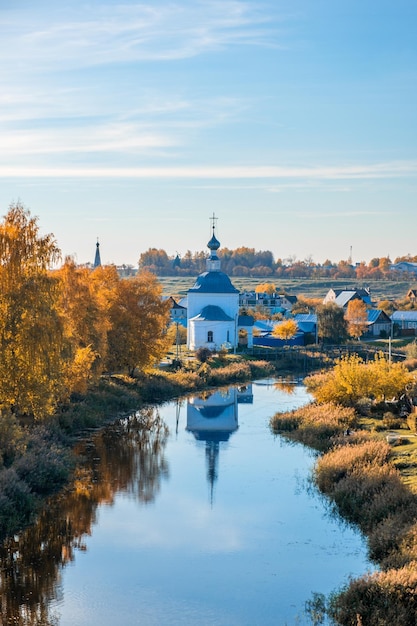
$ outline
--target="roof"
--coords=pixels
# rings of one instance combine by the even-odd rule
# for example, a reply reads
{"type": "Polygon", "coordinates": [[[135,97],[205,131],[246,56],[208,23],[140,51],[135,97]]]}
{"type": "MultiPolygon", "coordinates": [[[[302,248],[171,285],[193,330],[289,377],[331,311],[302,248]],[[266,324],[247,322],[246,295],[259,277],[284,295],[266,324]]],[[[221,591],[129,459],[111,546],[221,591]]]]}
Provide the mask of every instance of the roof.
{"type": "Polygon", "coordinates": [[[185,309],[187,308],[183,306],[179,304],[178,304],[172,296],[171,296],[167,299],[169,299],[171,304],[171,308],[176,309],[185,309]]]}
{"type": "Polygon", "coordinates": [[[298,322],[305,323],[317,323],[317,314],[313,313],[303,314],[305,313],[294,314],[294,319],[298,324],[298,322]]]}
{"type": "Polygon", "coordinates": [[[254,325],[258,330],[266,332],[272,332],[274,326],[271,321],[267,320],[255,320],[254,325]]]}
{"type": "Polygon", "coordinates": [[[226,314],[219,306],[211,305],[206,305],[199,314],[192,318],[191,319],[195,321],[233,321],[233,319],[226,314]]]}
{"type": "Polygon", "coordinates": [[[405,261],[401,261],[390,266],[390,269],[393,270],[408,271],[413,273],[417,273],[417,263],[413,262],[405,261]]]}
{"type": "Polygon", "coordinates": [[[254,319],[252,316],[248,315],[239,315],[238,318],[238,326],[240,326],[249,327],[254,325],[254,319]]]}
{"type": "Polygon", "coordinates": [[[240,293],[232,284],[229,277],[224,273],[220,271],[208,271],[199,275],[193,287],[189,289],[189,293],[228,293],[240,293]]]}
{"type": "Polygon", "coordinates": [[[370,303],[370,298],[369,293],[364,290],[360,289],[358,290],[344,290],[340,293],[339,293],[335,299],[336,304],[342,307],[346,306],[351,300],[360,299],[366,302],[370,303]]]}
{"type": "Polygon", "coordinates": [[[412,311],[408,310],[406,311],[395,311],[391,316],[391,320],[394,322],[410,321],[415,322],[417,321],[417,312],[416,310],[412,311]]]}
{"type": "Polygon", "coordinates": [[[376,322],[389,323],[392,321],[390,319],[383,310],[375,309],[369,309],[367,312],[367,321],[371,324],[376,322]]]}
{"type": "Polygon", "coordinates": [[[297,303],[298,299],[297,300],[297,296],[293,295],[290,295],[280,294],[280,297],[283,298],[284,298],[289,302],[293,304],[297,303]]]}

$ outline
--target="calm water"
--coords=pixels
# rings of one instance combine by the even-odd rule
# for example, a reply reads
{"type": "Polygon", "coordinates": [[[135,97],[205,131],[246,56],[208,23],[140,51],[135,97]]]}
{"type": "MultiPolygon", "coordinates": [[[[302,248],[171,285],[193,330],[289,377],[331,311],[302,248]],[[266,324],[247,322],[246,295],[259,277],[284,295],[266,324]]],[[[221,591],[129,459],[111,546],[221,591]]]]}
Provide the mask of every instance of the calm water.
{"type": "Polygon", "coordinates": [[[73,492],[53,499],[37,525],[1,548],[1,603],[4,623],[70,626],[160,625],[249,626],[309,624],[303,608],[314,592],[328,594],[352,575],[360,575],[370,568],[362,537],[330,516],[321,498],[308,483],[314,456],[301,446],[289,444],[269,433],[269,418],[278,410],[288,410],[308,401],[303,386],[294,386],[290,395],[276,385],[261,381],[240,390],[236,388],[144,411],[103,431],[79,448],[86,460],[73,492]],[[143,428],[153,422],[152,430],[143,428]]]}

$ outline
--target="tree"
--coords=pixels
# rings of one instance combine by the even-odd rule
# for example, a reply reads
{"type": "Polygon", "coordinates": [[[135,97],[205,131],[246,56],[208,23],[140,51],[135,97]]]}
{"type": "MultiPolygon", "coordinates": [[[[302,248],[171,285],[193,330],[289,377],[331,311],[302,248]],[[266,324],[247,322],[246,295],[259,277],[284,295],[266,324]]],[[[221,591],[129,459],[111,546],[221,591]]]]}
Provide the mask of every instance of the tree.
{"type": "Polygon", "coordinates": [[[275,326],[272,334],[275,337],[277,337],[283,340],[288,340],[294,337],[298,330],[298,326],[296,322],[292,319],[288,319],[275,326]]]}
{"type": "Polygon", "coordinates": [[[262,284],[258,284],[255,288],[255,292],[258,293],[265,293],[269,295],[272,295],[276,293],[276,288],[275,284],[271,283],[260,283],[262,284]]]}
{"type": "Polygon", "coordinates": [[[49,268],[59,259],[60,253],[52,234],[41,236],[37,221],[21,203],[11,205],[0,227],[0,408],[8,408],[18,415],[24,414],[40,419],[52,413],[57,401],[57,389],[60,383],[62,372],[62,321],[57,308],[59,286],[56,278],[49,273],[49,268]]]}
{"type": "Polygon", "coordinates": [[[350,300],[348,304],[346,315],[345,317],[348,325],[348,331],[350,335],[356,339],[360,338],[368,328],[368,323],[367,308],[364,302],[360,299],[350,300]]]}
{"type": "Polygon", "coordinates": [[[111,371],[126,371],[132,376],[136,368],[143,370],[153,365],[166,353],[168,346],[166,331],[169,319],[170,304],[168,300],[161,301],[162,288],[153,274],[146,272],[140,272],[132,279],[120,280],[117,286],[116,296],[109,309],[111,328],[108,334],[108,345],[107,368],[111,371]]]}
{"type": "Polygon", "coordinates": [[[402,363],[391,363],[382,355],[377,355],[374,361],[366,363],[357,355],[350,355],[339,360],[331,371],[306,377],[306,387],[320,404],[330,402],[347,406],[355,405],[362,398],[374,398],[379,401],[387,398],[398,397],[403,393],[406,387],[413,379],[412,375],[408,372],[402,363]]]}
{"type": "Polygon", "coordinates": [[[63,320],[65,374],[62,395],[62,400],[66,400],[72,392],[85,393],[90,382],[96,380],[102,372],[107,352],[107,333],[110,328],[108,313],[110,302],[114,299],[115,285],[120,281],[115,267],[100,267],[92,271],[86,268],[77,267],[72,258],[66,258],[64,265],[56,272],[60,285],[59,309],[63,320]]]}
{"type": "Polygon", "coordinates": [[[327,304],[317,306],[318,334],[324,343],[341,343],[347,339],[347,323],[344,316],[344,310],[333,302],[327,304]]]}
{"type": "Polygon", "coordinates": [[[139,264],[140,269],[150,269],[156,273],[163,273],[167,271],[172,272],[172,263],[169,259],[167,254],[164,249],[149,248],[148,250],[140,255],[139,264]]]}
{"type": "Polygon", "coordinates": [[[335,274],[336,279],[337,278],[347,278],[354,277],[355,275],[355,271],[348,261],[340,260],[337,266],[337,270],[335,274]]]}

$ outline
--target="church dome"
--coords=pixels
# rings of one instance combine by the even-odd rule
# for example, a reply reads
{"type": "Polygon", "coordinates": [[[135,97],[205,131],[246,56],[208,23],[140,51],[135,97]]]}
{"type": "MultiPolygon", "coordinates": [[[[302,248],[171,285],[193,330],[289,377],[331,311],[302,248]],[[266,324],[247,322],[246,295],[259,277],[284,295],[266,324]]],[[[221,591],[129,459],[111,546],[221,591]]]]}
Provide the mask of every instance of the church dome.
{"type": "Polygon", "coordinates": [[[215,251],[216,251],[219,249],[220,245],[220,243],[215,236],[213,232],[213,234],[212,237],[208,243],[207,246],[210,250],[215,251]]]}
{"type": "Polygon", "coordinates": [[[229,277],[224,273],[220,271],[208,271],[199,275],[193,287],[188,292],[209,293],[237,293],[240,291],[233,286],[229,277]]]}

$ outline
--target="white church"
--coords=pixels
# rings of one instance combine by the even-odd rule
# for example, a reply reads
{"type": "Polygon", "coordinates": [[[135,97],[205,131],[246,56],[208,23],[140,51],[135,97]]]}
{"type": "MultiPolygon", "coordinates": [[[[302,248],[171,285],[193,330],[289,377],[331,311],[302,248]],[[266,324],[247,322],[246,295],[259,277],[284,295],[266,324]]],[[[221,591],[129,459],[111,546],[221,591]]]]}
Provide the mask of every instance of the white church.
{"type": "Polygon", "coordinates": [[[217,254],[220,244],[215,235],[214,216],[213,217],[212,236],[207,245],[210,251],[209,256],[206,261],[207,270],[199,275],[193,287],[188,291],[187,300],[187,342],[189,350],[195,350],[201,347],[206,347],[212,350],[218,350],[224,347],[228,349],[236,349],[239,342],[239,334],[249,349],[253,346],[253,318],[249,316],[239,316],[239,291],[233,285],[229,277],[220,269],[221,263],[217,254]]]}

